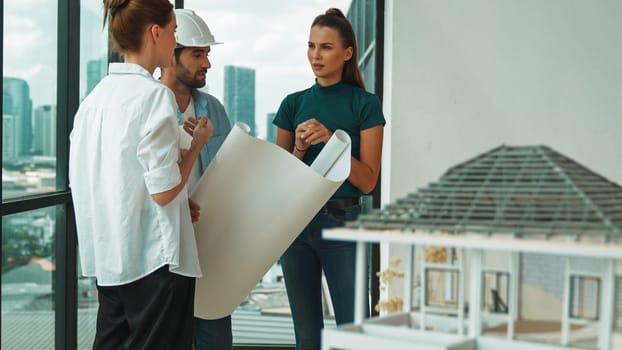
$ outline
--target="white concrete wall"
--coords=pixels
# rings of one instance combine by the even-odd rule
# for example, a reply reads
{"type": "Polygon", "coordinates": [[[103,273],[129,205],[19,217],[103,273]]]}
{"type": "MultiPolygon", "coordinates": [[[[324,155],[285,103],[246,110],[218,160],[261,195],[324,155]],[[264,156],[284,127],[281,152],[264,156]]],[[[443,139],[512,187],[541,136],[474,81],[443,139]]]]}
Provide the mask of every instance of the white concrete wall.
{"type": "Polygon", "coordinates": [[[500,145],[547,145],[617,183],[622,184],[622,1],[616,0],[407,0],[386,0],[385,89],[384,109],[388,122],[385,139],[382,172],[382,202],[387,203],[438,179],[449,167],[500,145]]]}
{"type": "MultiPolygon", "coordinates": [[[[613,181],[622,185],[622,0],[386,0],[385,27],[384,111],[387,122],[383,152],[382,179],[382,201],[383,205],[437,180],[448,168],[500,145],[546,145],[613,181]]],[[[383,270],[389,258],[404,256],[405,247],[383,245],[381,249],[383,270]]],[[[401,285],[393,291],[382,291],[382,298],[401,293],[401,285]]]]}

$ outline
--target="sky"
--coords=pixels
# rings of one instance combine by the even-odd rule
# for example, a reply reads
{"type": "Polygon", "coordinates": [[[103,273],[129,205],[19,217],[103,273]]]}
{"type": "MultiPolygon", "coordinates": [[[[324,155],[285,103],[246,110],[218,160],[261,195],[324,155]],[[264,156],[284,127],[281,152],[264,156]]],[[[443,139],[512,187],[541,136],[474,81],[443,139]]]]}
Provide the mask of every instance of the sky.
{"type": "MultiPolygon", "coordinates": [[[[194,10],[205,20],[218,41],[225,43],[211,47],[210,59],[212,66],[207,75],[207,85],[203,90],[212,94],[223,102],[224,66],[232,65],[255,69],[256,91],[256,120],[259,137],[265,135],[266,113],[276,112],[281,101],[287,94],[311,86],[314,82],[314,77],[307,61],[306,52],[310,24],[316,16],[331,7],[338,7],[346,14],[351,0],[267,0],[263,1],[249,0],[185,0],[185,7],[194,10]]],[[[56,86],[57,0],[4,0],[4,44],[3,67],[4,75],[23,79],[29,82],[34,108],[44,104],[55,104],[57,94],[49,86],[56,86]]],[[[88,33],[81,29],[82,46],[88,46],[89,57],[83,57],[81,62],[101,56],[105,49],[105,43],[100,38],[103,33],[101,29],[102,0],[82,0],[83,17],[91,27],[88,33]]]]}
{"type": "Polygon", "coordinates": [[[10,0],[4,2],[3,75],[24,79],[29,83],[34,108],[44,104],[55,104],[56,98],[55,89],[51,90],[49,86],[55,86],[56,82],[57,52],[56,48],[57,38],[56,28],[57,24],[57,2],[52,0],[10,0]]]}
{"type": "Polygon", "coordinates": [[[282,99],[289,93],[311,86],[314,82],[314,77],[307,60],[306,55],[308,36],[311,23],[315,17],[331,7],[338,7],[346,14],[351,0],[332,1],[326,0],[309,0],[301,1],[283,0],[247,1],[203,0],[184,0],[184,8],[193,9],[205,20],[216,39],[225,43],[211,47],[210,59],[212,67],[207,76],[207,90],[222,101],[223,93],[224,65],[233,65],[255,69],[257,130],[260,136],[264,135],[266,123],[265,118],[267,113],[276,112],[282,99]]]}

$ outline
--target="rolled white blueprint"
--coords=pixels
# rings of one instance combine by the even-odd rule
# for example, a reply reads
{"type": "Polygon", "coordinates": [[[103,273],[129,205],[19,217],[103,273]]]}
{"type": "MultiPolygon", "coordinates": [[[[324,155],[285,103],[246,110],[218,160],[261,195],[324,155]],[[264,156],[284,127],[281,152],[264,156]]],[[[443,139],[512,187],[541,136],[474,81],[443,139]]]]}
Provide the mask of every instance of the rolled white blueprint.
{"type": "Polygon", "coordinates": [[[219,319],[232,313],[318,211],[350,174],[350,139],[345,132],[335,132],[332,138],[337,138],[343,147],[325,147],[318,157],[332,160],[324,177],[283,149],[273,144],[248,135],[249,126],[238,122],[232,129],[210,165],[191,194],[191,198],[201,206],[200,220],[194,225],[203,277],[197,279],[195,298],[195,316],[205,319],[219,319]]]}
{"type": "Polygon", "coordinates": [[[313,169],[321,176],[327,176],[346,149],[349,150],[350,138],[348,134],[342,130],[336,130],[313,162],[310,166],[313,169]]]}

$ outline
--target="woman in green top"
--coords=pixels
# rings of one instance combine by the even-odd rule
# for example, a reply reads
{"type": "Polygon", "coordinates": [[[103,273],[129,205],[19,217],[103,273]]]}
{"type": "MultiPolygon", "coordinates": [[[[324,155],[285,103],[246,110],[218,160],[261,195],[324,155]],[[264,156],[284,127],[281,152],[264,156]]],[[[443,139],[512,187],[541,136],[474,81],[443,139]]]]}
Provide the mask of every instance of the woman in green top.
{"type": "Polygon", "coordinates": [[[355,243],[331,241],[322,239],[322,229],[340,226],[347,220],[354,220],[360,212],[359,197],[374,190],[378,177],[382,150],[383,130],[385,122],[378,97],[366,91],[358,65],[356,39],[351,24],[339,9],[332,8],[315,18],[310,31],[307,54],[312,69],[316,77],[316,83],[307,89],[290,94],[282,102],[273,122],[278,127],[276,143],[307,164],[311,164],[335,130],[340,129],[348,133],[352,142],[351,172],[348,178],[281,257],[281,262],[294,323],[296,339],[296,349],[320,349],[320,336],[323,325],[323,312],[321,294],[321,276],[323,270],[327,280],[337,324],[353,322],[354,306],[354,281],[355,243]]]}

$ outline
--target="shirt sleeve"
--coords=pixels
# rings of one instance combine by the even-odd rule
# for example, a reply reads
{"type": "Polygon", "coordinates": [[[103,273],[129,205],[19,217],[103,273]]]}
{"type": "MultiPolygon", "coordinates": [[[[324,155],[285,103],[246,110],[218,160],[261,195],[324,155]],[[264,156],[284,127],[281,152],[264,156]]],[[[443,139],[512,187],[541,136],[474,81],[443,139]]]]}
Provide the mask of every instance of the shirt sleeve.
{"type": "Polygon", "coordinates": [[[272,122],[273,124],[282,129],[293,132],[295,129],[294,124],[294,120],[293,109],[291,104],[292,96],[287,96],[282,102],[272,122]]]}
{"type": "Polygon", "coordinates": [[[144,109],[148,114],[145,119],[144,134],[138,145],[137,154],[139,161],[144,169],[144,176],[147,189],[150,194],[164,192],[178,185],[182,179],[178,164],[180,155],[179,142],[179,128],[177,124],[176,110],[173,97],[171,92],[160,88],[145,105],[150,107],[144,109]]]}
{"type": "Polygon", "coordinates": [[[227,136],[232,127],[231,123],[228,117],[225,109],[222,103],[214,97],[210,95],[207,95],[209,106],[213,106],[215,113],[210,113],[210,118],[214,117],[218,120],[213,124],[220,130],[214,130],[215,134],[223,135],[227,136]]]}
{"type": "Polygon", "coordinates": [[[368,94],[364,104],[363,105],[361,111],[361,120],[360,129],[365,130],[373,127],[379,125],[383,125],[387,124],[383,115],[382,108],[379,98],[375,95],[371,94],[368,94]]]}

